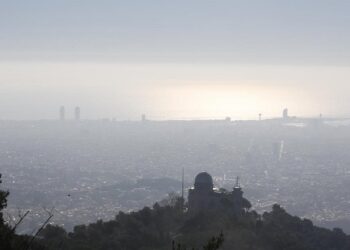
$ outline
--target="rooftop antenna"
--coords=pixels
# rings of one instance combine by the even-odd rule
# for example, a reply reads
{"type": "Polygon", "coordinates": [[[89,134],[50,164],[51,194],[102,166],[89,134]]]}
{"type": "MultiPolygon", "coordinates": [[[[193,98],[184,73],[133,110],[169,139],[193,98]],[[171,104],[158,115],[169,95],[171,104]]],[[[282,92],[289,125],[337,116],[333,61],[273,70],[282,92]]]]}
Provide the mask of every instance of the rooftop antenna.
{"type": "Polygon", "coordinates": [[[183,201],[184,199],[184,168],[182,168],[182,195],[181,196],[183,201]]]}
{"type": "Polygon", "coordinates": [[[182,168],[182,184],[181,199],[181,212],[185,211],[184,210],[184,202],[185,204],[184,195],[184,168],[182,168]]]}
{"type": "Polygon", "coordinates": [[[236,178],[236,182],[235,187],[240,187],[239,180],[240,179],[238,175],[236,178]]]}

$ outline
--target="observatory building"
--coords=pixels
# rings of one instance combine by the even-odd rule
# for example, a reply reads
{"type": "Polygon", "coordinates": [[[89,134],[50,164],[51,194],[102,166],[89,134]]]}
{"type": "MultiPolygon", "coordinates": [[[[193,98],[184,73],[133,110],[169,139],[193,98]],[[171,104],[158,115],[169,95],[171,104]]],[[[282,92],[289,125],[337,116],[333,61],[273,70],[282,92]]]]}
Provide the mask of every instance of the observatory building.
{"type": "Polygon", "coordinates": [[[188,199],[188,212],[192,213],[204,211],[214,211],[224,209],[228,209],[232,211],[237,214],[241,214],[245,211],[249,209],[251,206],[250,202],[247,199],[243,198],[243,192],[239,184],[238,179],[232,191],[217,191],[214,187],[213,180],[210,174],[203,172],[198,174],[195,178],[194,187],[189,190],[188,199]]]}

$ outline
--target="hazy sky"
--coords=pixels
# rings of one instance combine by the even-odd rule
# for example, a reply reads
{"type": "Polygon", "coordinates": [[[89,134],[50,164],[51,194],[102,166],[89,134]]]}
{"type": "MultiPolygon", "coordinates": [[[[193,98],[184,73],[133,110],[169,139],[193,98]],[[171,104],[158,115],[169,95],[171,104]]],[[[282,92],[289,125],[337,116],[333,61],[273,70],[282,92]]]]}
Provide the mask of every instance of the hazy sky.
{"type": "Polygon", "coordinates": [[[203,118],[231,116],[235,118],[255,118],[260,112],[268,116],[279,115],[284,107],[289,107],[292,113],[298,115],[316,115],[321,112],[327,115],[350,115],[350,1],[323,0],[233,1],[217,0],[157,1],[151,0],[144,1],[49,0],[0,1],[0,117],[5,119],[56,118],[59,106],[64,104],[72,116],[74,106],[81,106],[83,117],[90,118],[115,117],[119,119],[134,119],[145,113],[152,118],[203,118]]]}

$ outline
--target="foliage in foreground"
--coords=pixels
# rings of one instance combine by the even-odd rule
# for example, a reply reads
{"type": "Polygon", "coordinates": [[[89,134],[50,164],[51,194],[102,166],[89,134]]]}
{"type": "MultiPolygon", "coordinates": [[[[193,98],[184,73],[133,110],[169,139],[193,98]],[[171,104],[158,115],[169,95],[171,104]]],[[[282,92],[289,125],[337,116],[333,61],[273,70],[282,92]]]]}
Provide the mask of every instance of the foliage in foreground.
{"type": "Polygon", "coordinates": [[[8,192],[0,191],[0,249],[11,250],[42,250],[113,250],[117,249],[136,250],[184,250],[188,249],[203,250],[281,250],[350,250],[350,236],[344,234],[341,229],[328,230],[314,226],[311,221],[290,215],[278,205],[274,205],[272,211],[260,215],[253,211],[247,211],[238,216],[229,209],[212,212],[192,214],[183,212],[183,200],[175,199],[161,207],[157,202],[152,208],[146,207],[139,211],[128,214],[121,212],[113,220],[105,222],[101,221],[87,225],[76,226],[72,232],[68,233],[61,227],[54,225],[47,225],[45,229],[41,231],[39,237],[33,241],[33,237],[15,235],[14,230],[4,223],[2,211],[6,206],[8,192]],[[218,237],[212,237],[222,231],[218,237]]]}
{"type": "Polygon", "coordinates": [[[329,230],[314,226],[311,221],[290,215],[278,205],[274,205],[272,211],[261,215],[253,211],[238,217],[230,211],[221,211],[214,213],[205,213],[190,215],[182,212],[181,200],[175,204],[162,207],[156,203],[152,208],[146,207],[140,211],[127,214],[120,212],[114,220],[105,222],[101,221],[88,225],[76,226],[73,232],[69,233],[57,226],[49,225],[42,233],[42,243],[52,250],[64,249],[73,250],[101,250],[124,249],[132,250],[137,249],[146,250],[181,249],[200,249],[209,250],[216,249],[231,250],[257,249],[262,250],[300,250],[304,249],[311,250],[341,250],[350,249],[350,238],[339,229],[329,230]],[[213,235],[217,235],[221,231],[225,236],[225,241],[222,236],[212,238],[213,235]],[[172,246],[173,241],[177,242],[172,246]]]}

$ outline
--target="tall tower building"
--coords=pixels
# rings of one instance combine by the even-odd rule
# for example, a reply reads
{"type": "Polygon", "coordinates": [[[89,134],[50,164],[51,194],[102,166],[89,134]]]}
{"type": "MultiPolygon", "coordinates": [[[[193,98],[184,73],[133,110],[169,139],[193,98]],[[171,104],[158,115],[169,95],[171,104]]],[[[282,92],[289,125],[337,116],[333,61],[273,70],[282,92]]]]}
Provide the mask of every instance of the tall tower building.
{"type": "Polygon", "coordinates": [[[65,107],[63,106],[61,106],[59,110],[59,118],[61,121],[65,120],[65,107]]]}
{"type": "Polygon", "coordinates": [[[78,121],[80,120],[80,114],[81,112],[80,107],[76,107],[75,110],[75,120],[78,121]]]}
{"type": "Polygon", "coordinates": [[[286,107],[283,111],[283,119],[288,119],[289,117],[288,110],[286,107]]]}

